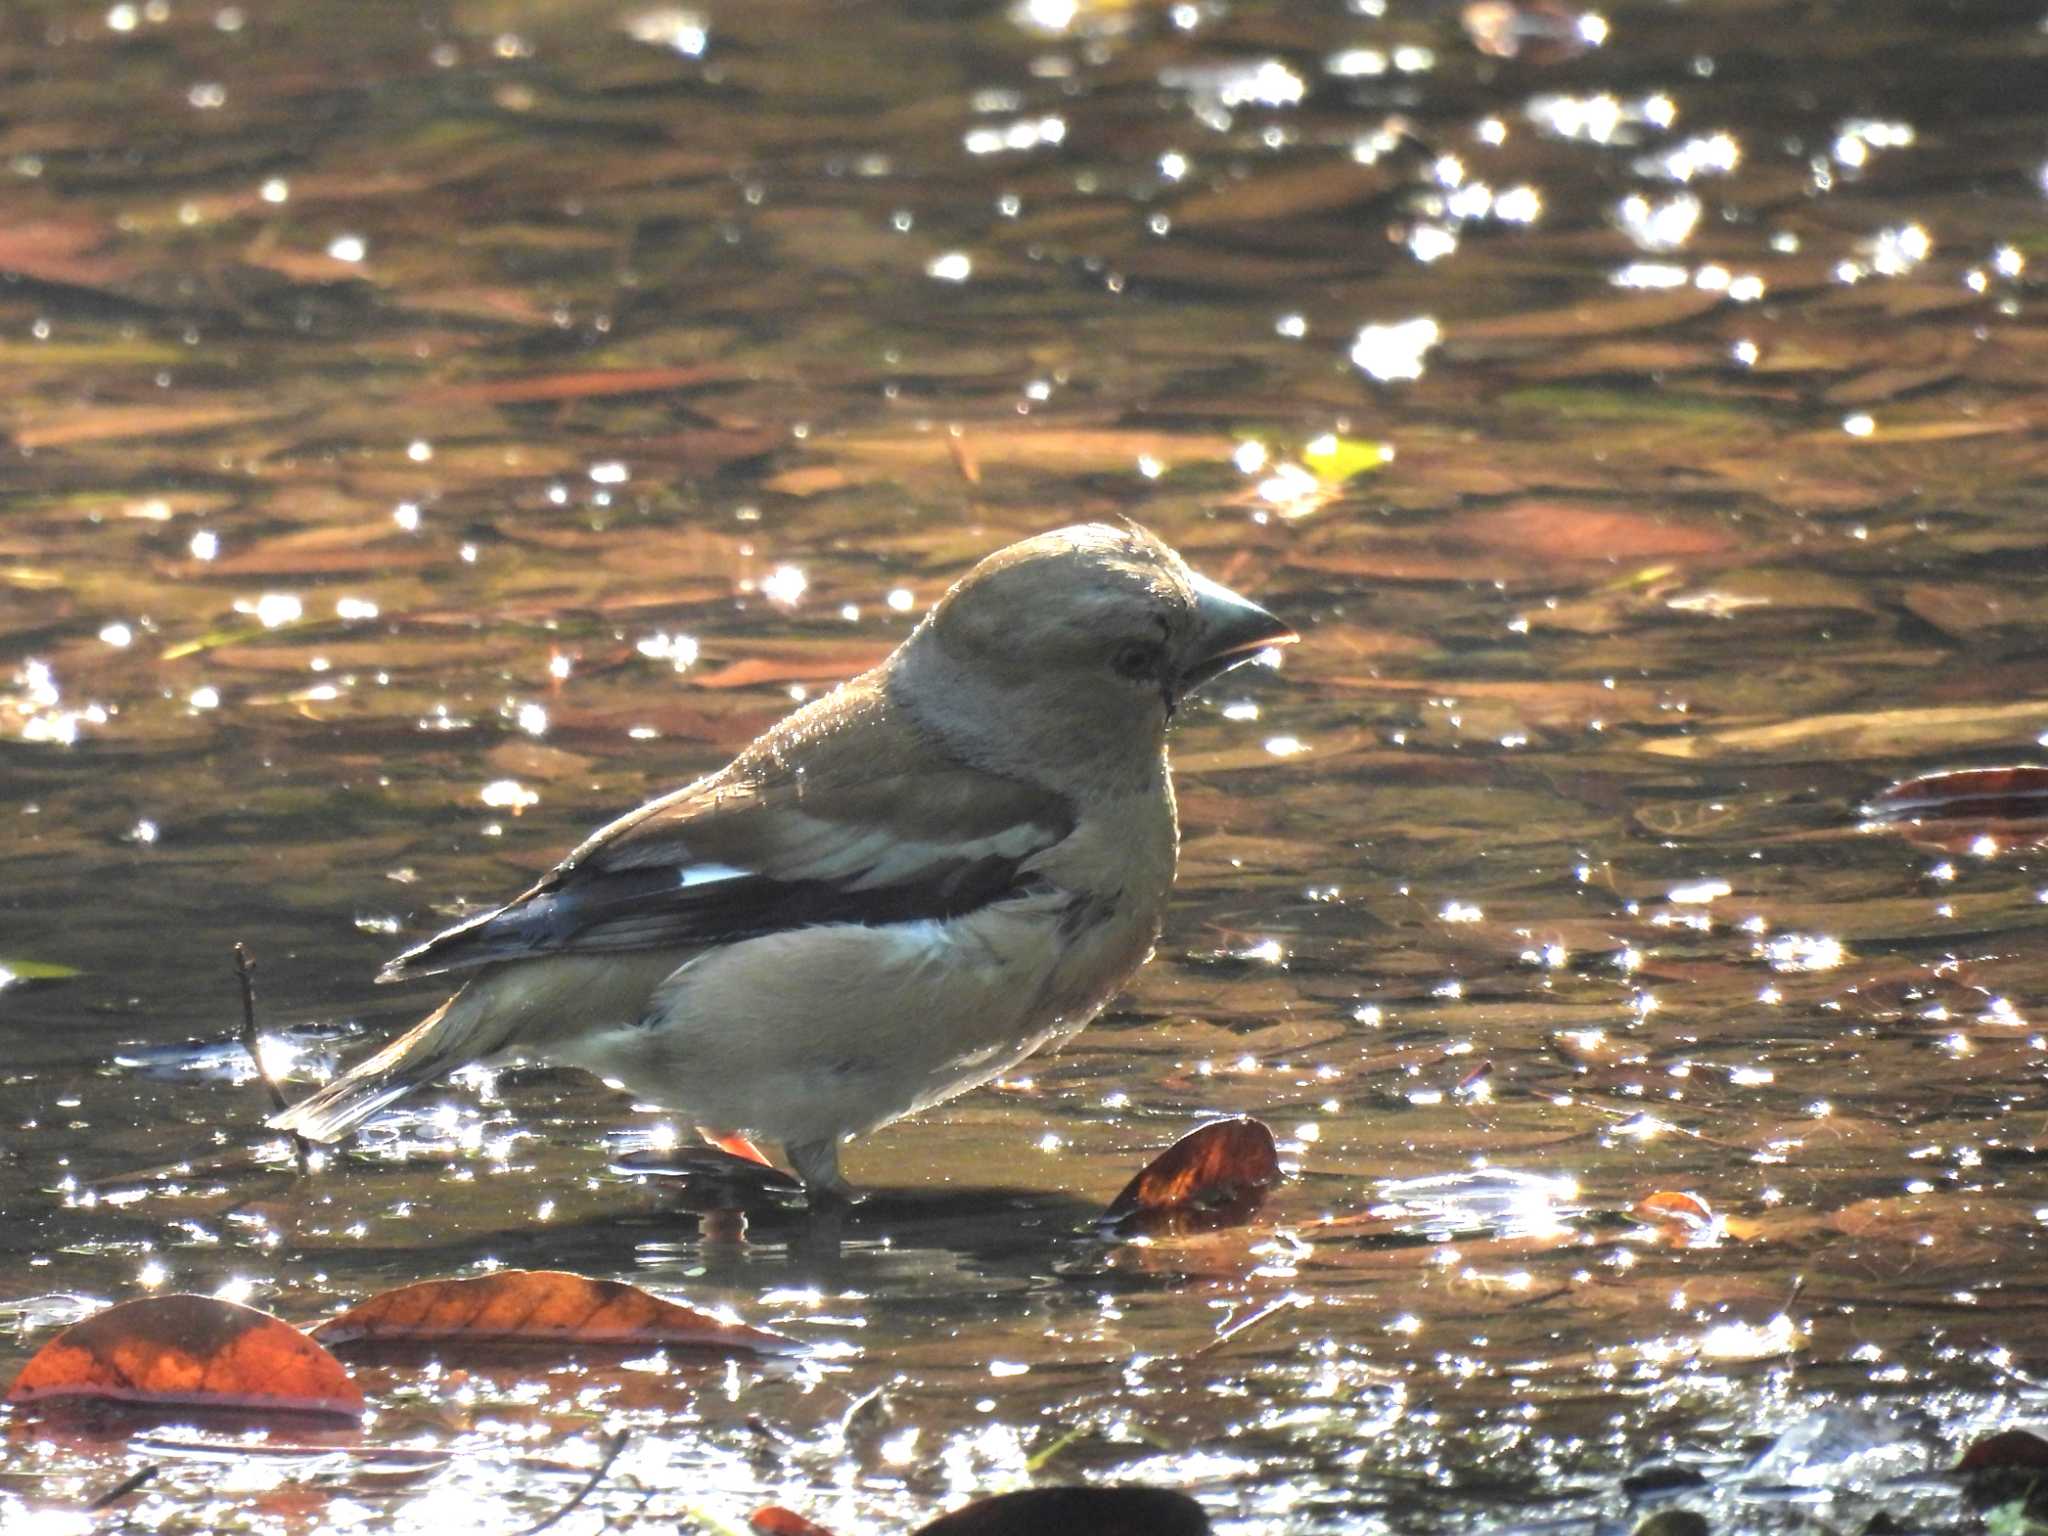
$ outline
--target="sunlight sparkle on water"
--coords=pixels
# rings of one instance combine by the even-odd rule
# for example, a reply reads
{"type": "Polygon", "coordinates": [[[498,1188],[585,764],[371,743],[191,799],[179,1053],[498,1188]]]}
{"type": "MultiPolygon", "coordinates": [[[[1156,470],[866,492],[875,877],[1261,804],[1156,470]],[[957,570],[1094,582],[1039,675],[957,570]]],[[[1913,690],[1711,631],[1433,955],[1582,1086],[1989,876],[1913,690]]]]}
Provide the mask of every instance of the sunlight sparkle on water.
{"type": "Polygon", "coordinates": [[[278,628],[298,621],[303,615],[303,602],[293,594],[265,593],[253,601],[239,600],[234,604],[235,612],[254,616],[265,628],[278,628]]]}
{"type": "Polygon", "coordinates": [[[1638,193],[1624,199],[1617,209],[1617,218],[1623,229],[1640,249],[1652,252],[1666,252],[1682,246],[1692,235],[1702,213],[1702,203],[1690,193],[1682,193],[1655,204],[1638,193]]]}
{"type": "Polygon", "coordinates": [[[701,14],[684,9],[663,7],[630,15],[623,23],[624,30],[636,41],[652,46],[666,48],[692,58],[702,56],[708,44],[708,22],[701,14]]]}
{"type": "MultiPolygon", "coordinates": [[[[1215,80],[1214,91],[1218,100],[1226,107],[1249,105],[1290,106],[1302,100],[1306,93],[1306,82],[1278,59],[1268,58],[1253,66],[1226,69],[1215,80]]],[[[1162,77],[1162,84],[1172,83],[1162,77]]]]}
{"type": "Polygon", "coordinates": [[[1015,24],[1035,30],[1056,34],[1065,32],[1073,23],[1079,13],[1078,0],[1021,0],[1011,9],[1010,16],[1015,24]]]}
{"type": "Polygon", "coordinates": [[[759,591],[772,602],[783,607],[793,606],[800,601],[808,587],[808,579],[799,567],[785,564],[775,568],[759,584],[759,591]]]}
{"type": "Polygon", "coordinates": [[[684,671],[698,660],[699,644],[695,638],[687,635],[671,635],[665,632],[657,632],[636,641],[636,651],[651,659],[671,661],[675,671],[684,671]]]}
{"type": "Polygon", "coordinates": [[[1433,318],[1425,316],[1388,324],[1373,324],[1362,327],[1355,338],[1350,354],[1352,363],[1373,378],[1385,382],[1419,379],[1423,373],[1425,356],[1440,341],[1441,329],[1433,318]]]}
{"type": "Polygon", "coordinates": [[[1704,904],[1732,893],[1732,886],[1724,880],[1710,878],[1672,888],[1667,894],[1667,900],[1674,904],[1704,904]]]}
{"type": "Polygon", "coordinates": [[[484,785],[480,791],[480,798],[485,805],[502,809],[511,809],[516,813],[538,803],[540,798],[537,792],[528,789],[517,781],[509,778],[492,781],[484,785]]]}
{"type": "Polygon", "coordinates": [[[1061,143],[1066,135],[1066,122],[1058,116],[1019,119],[1001,127],[988,126],[973,128],[964,135],[964,146],[970,154],[983,155],[1004,152],[1021,152],[1061,143]]]}
{"type": "Polygon", "coordinates": [[[1711,134],[1692,138],[1659,155],[1640,158],[1634,166],[1638,174],[1659,176],[1679,182],[1688,182],[1700,176],[1732,174],[1740,162],[1741,152],[1739,142],[1725,130],[1711,134]]]}

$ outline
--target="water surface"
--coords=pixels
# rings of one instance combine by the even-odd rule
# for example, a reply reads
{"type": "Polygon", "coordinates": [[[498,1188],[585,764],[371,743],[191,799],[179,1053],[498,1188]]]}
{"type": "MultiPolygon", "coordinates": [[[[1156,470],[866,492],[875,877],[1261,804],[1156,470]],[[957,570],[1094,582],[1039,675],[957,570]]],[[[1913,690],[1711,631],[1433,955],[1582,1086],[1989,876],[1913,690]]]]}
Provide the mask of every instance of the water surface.
{"type": "Polygon", "coordinates": [[[0,1030],[2,1366],[93,1304],[164,1289],[223,1290],[301,1321],[419,1275],[541,1264],[639,1280],[839,1347],[797,1373],[675,1362],[387,1373],[365,1440],[455,1453],[403,1473],[348,1457],[225,1457],[11,1427],[0,1521],[45,1521],[153,1460],[166,1470],[128,1507],[157,1530],[519,1529],[564,1502],[613,1429],[635,1438],[573,1523],[647,1532],[779,1501],[842,1530],[904,1528],[970,1496],[1036,1479],[1184,1486],[1230,1531],[1606,1529],[1675,1497],[1734,1529],[1967,1524],[1944,1468],[1977,1435],[2039,1412],[2047,900],[2040,825],[1872,831],[1857,808],[1889,781],[1942,768],[2048,760],[2040,542],[2045,33],[2025,5],[1495,4],[756,4],[90,5],[18,0],[0,20],[0,815],[0,1030]],[[477,903],[504,899],[603,819],[720,762],[798,701],[876,660],[980,554],[1061,522],[1133,516],[1304,630],[1281,665],[1235,671],[1176,728],[1186,856],[1162,949],[1111,1016],[1025,1076],[864,1140],[847,1171],[879,1194],[832,1243],[769,1205],[708,1214],[635,1162],[661,1123],[576,1075],[526,1069],[434,1096],[310,1178],[260,1126],[229,955],[247,944],[278,1055],[318,1072],[439,1000],[368,983],[381,960],[477,903]],[[1223,1112],[1265,1117],[1298,1174],[1250,1228],[1139,1245],[1100,1241],[1088,1219],[1157,1147],[1223,1112]],[[1687,1191],[1719,1224],[1632,1214],[1687,1191]],[[1216,1332],[1286,1297],[1300,1301],[1213,1348],[1216,1332]]]}

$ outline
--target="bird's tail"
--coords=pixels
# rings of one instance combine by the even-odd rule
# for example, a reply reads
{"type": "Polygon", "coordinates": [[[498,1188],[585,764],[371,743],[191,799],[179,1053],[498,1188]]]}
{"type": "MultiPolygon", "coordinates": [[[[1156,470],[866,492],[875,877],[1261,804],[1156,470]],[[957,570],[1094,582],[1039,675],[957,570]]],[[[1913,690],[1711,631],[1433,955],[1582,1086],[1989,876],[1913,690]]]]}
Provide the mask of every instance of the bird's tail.
{"type": "Polygon", "coordinates": [[[471,988],[455,995],[414,1027],[319,1090],[265,1122],[270,1128],[297,1133],[319,1143],[340,1141],[369,1118],[418,1087],[476,1058],[474,1040],[487,989],[471,988]]]}

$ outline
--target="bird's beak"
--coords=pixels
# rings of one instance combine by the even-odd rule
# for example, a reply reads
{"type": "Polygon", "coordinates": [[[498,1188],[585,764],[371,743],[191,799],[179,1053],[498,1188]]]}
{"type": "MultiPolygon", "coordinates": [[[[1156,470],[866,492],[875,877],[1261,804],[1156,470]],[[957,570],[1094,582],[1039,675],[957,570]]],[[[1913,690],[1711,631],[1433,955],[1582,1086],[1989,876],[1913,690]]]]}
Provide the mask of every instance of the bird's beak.
{"type": "Polygon", "coordinates": [[[1269,646],[1295,642],[1298,635],[1266,609],[1198,573],[1189,573],[1196,598],[1197,628],[1189,649],[1189,660],[1179,672],[1177,692],[1186,694],[1269,646]]]}

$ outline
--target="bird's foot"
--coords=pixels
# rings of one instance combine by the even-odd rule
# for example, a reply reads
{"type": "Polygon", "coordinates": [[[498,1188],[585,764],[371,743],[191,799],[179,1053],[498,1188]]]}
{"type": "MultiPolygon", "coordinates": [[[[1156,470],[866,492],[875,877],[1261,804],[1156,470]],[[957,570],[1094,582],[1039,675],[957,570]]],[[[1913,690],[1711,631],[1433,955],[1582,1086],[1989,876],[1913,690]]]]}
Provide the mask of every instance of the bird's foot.
{"type": "Polygon", "coordinates": [[[787,1159],[804,1184],[810,1209],[817,1214],[844,1212],[861,1198],[843,1178],[839,1168],[840,1139],[833,1137],[784,1147],[787,1159]]]}

